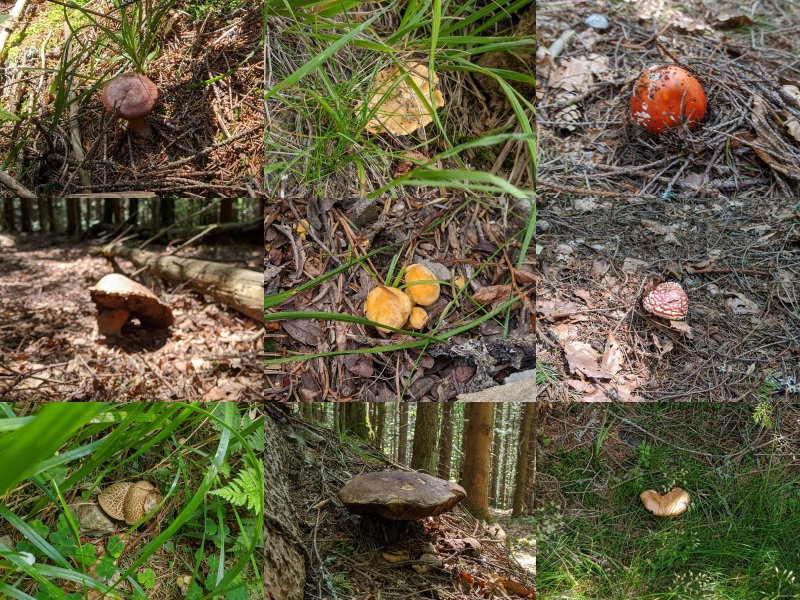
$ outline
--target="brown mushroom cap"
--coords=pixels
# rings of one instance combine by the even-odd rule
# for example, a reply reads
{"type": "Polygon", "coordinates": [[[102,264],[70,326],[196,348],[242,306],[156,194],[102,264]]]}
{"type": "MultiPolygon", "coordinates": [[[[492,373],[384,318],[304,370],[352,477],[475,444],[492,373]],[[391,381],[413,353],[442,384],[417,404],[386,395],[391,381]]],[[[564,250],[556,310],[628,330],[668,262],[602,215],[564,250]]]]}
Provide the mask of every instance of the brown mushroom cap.
{"type": "Polygon", "coordinates": [[[429,316],[423,308],[419,307],[414,307],[411,311],[408,321],[408,326],[414,329],[419,330],[423,328],[427,323],[429,319],[429,316]]]}
{"type": "Polygon", "coordinates": [[[398,471],[380,471],[362,474],[348,481],[338,494],[339,498],[348,510],[358,515],[373,515],[392,520],[407,521],[420,519],[441,514],[449,510],[466,496],[464,488],[457,484],[422,473],[398,471]]]}
{"type": "Polygon", "coordinates": [[[681,320],[685,318],[688,310],[688,297],[679,284],[674,282],[667,282],[657,286],[643,298],[643,305],[646,310],[654,315],[672,320],[681,320]]]}
{"type": "Polygon", "coordinates": [[[104,86],[101,91],[101,98],[108,112],[112,113],[116,112],[117,116],[124,119],[140,119],[150,115],[158,98],[158,91],[155,83],[145,76],[134,72],[128,72],[117,77],[104,86]]]}
{"type": "Polygon", "coordinates": [[[125,311],[137,317],[145,328],[165,328],[170,326],[175,322],[171,309],[146,287],[120,274],[113,273],[105,276],[93,287],[89,289],[91,297],[101,314],[108,311],[125,311]]]}
{"type": "Polygon", "coordinates": [[[653,490],[646,490],[640,494],[640,498],[646,509],[656,516],[678,516],[687,510],[690,502],[690,496],[683,488],[676,487],[666,494],[662,495],[653,490]]]}

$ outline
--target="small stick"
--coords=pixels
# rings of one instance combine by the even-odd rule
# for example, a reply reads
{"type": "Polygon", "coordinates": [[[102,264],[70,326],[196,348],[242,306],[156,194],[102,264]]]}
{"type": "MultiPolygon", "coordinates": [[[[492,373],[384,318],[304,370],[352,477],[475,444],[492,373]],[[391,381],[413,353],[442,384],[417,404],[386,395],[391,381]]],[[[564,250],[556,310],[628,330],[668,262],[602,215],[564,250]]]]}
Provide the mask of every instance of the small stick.
{"type": "Polygon", "coordinates": [[[0,183],[14,192],[16,196],[25,199],[38,199],[36,195],[21,184],[12,177],[5,171],[0,170],[0,183]]]}

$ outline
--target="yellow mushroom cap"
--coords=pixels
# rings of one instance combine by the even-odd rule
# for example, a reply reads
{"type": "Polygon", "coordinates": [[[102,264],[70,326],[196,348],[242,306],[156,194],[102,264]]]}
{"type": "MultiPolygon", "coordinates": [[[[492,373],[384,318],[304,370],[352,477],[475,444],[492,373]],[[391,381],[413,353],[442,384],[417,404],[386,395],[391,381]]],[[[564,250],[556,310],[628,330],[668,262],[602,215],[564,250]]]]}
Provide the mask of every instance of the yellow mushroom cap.
{"type": "MultiPolygon", "coordinates": [[[[376,287],[368,294],[365,304],[365,316],[370,320],[391,327],[402,328],[408,319],[412,309],[412,302],[400,289],[391,287],[376,287]]],[[[389,329],[378,327],[379,332],[390,333],[389,329]]]]}
{"type": "Polygon", "coordinates": [[[408,322],[408,324],[411,328],[419,330],[423,328],[426,324],[429,318],[429,317],[425,310],[419,307],[414,307],[411,311],[408,322]]]}
{"type": "Polygon", "coordinates": [[[676,487],[666,494],[662,495],[653,490],[646,490],[640,494],[640,498],[646,509],[656,516],[678,516],[687,510],[690,502],[690,496],[683,488],[676,487]]]}
{"type": "Polygon", "coordinates": [[[406,293],[414,303],[424,307],[432,304],[438,300],[440,292],[440,285],[435,281],[436,277],[431,271],[421,264],[412,264],[405,271],[406,293]]]}

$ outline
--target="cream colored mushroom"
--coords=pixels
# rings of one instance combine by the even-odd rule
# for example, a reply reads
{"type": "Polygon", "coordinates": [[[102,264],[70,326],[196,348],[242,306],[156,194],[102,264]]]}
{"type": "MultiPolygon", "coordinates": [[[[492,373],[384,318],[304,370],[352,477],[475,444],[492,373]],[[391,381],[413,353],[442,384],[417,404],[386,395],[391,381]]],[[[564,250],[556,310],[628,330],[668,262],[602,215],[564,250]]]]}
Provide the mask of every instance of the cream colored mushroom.
{"type": "Polygon", "coordinates": [[[102,509],[110,516],[115,519],[124,521],[129,525],[135,524],[146,514],[152,510],[158,505],[162,498],[154,484],[148,481],[143,480],[136,482],[117,482],[102,491],[97,498],[102,509]]]}
{"type": "Polygon", "coordinates": [[[656,516],[678,516],[685,512],[688,508],[690,501],[690,496],[683,488],[676,487],[666,494],[662,495],[653,490],[646,490],[640,494],[640,498],[646,509],[656,516]]]}

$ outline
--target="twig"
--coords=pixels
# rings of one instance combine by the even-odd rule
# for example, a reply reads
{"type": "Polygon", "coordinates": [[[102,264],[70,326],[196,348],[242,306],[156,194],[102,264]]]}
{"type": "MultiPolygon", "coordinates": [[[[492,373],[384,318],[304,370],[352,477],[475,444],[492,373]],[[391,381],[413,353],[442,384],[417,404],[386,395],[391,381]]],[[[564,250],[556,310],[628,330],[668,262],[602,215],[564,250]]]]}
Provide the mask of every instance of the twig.
{"type": "Polygon", "coordinates": [[[24,10],[28,0],[18,0],[10,12],[10,18],[3,23],[2,30],[0,30],[0,65],[4,57],[4,50],[8,40],[13,32],[15,26],[18,22],[18,19],[24,10]]]}
{"type": "Polygon", "coordinates": [[[5,171],[0,170],[0,183],[14,192],[16,196],[25,199],[38,199],[36,195],[21,184],[12,177],[5,171]]]}

